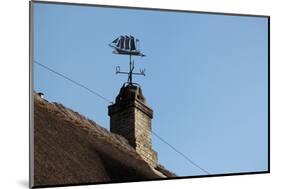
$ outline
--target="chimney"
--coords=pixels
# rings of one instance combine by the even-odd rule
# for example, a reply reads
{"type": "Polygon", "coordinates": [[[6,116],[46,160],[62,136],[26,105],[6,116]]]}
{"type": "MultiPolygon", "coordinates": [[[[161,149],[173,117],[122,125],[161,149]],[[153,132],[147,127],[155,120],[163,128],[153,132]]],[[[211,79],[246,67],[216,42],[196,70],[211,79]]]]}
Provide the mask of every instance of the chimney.
{"type": "Polygon", "coordinates": [[[110,131],[114,133],[118,134],[126,138],[129,142],[129,143],[137,152],[151,167],[155,168],[157,165],[157,154],[152,148],[151,136],[152,136],[151,124],[151,120],[153,117],[153,110],[147,105],[140,86],[136,85],[129,84],[122,86],[118,95],[115,100],[115,104],[108,106],[108,114],[110,117],[110,131]]]}

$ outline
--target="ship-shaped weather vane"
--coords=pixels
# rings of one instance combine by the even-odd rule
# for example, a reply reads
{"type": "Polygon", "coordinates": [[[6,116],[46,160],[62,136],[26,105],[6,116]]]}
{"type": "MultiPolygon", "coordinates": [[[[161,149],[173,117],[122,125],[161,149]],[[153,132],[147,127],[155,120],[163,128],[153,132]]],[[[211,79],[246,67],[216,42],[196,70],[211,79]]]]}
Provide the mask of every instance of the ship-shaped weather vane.
{"type": "Polygon", "coordinates": [[[132,62],[132,56],[141,56],[141,57],[145,56],[144,54],[140,52],[140,47],[139,40],[135,38],[132,36],[120,36],[110,43],[109,46],[113,48],[114,49],[113,53],[119,55],[128,55],[129,57],[129,70],[128,72],[120,71],[120,66],[117,66],[116,69],[116,74],[127,74],[128,76],[128,81],[129,85],[133,85],[132,79],[132,75],[141,75],[145,76],[145,69],[142,69],[138,72],[133,72],[134,70],[134,59],[132,62]]]}

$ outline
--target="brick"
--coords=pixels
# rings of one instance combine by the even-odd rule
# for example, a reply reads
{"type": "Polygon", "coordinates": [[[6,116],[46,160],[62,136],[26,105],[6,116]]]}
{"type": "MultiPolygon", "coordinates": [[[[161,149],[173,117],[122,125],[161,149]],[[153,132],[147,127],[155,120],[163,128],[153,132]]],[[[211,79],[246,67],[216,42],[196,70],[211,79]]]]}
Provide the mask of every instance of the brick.
{"type": "Polygon", "coordinates": [[[143,96],[141,88],[137,86],[131,86],[127,85],[122,87],[116,99],[115,104],[108,106],[108,114],[110,117],[110,131],[120,135],[127,139],[132,147],[134,147],[140,155],[150,166],[155,167],[157,166],[157,153],[152,149],[151,134],[151,120],[153,117],[153,111],[146,103],[144,96],[143,96]]]}

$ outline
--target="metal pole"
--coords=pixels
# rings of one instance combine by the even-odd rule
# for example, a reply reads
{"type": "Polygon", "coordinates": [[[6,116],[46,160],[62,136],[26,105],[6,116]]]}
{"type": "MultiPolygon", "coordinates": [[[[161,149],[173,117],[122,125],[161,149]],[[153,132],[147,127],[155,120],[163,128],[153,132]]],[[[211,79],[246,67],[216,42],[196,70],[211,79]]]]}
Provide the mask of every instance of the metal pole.
{"type": "Polygon", "coordinates": [[[132,85],[132,70],[131,59],[131,55],[128,56],[130,57],[129,60],[130,58],[129,63],[130,67],[129,76],[129,84],[132,85]]]}

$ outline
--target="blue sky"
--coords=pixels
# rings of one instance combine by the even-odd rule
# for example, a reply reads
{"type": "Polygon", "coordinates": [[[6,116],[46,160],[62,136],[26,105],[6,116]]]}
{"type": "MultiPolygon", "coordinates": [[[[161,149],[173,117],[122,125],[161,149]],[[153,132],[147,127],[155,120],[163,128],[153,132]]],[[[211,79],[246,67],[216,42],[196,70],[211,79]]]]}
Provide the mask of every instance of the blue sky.
{"type": "MultiPolygon", "coordinates": [[[[141,85],[148,104],[154,109],[154,117],[152,123],[153,131],[162,137],[202,167],[212,174],[261,171],[267,171],[268,101],[268,61],[267,18],[257,17],[234,16],[140,10],[45,4],[35,3],[34,10],[34,60],[62,73],[83,84],[113,101],[118,93],[121,86],[127,79],[125,75],[115,75],[115,67],[120,66],[122,70],[128,69],[128,57],[114,55],[108,44],[120,35],[132,35],[140,39],[141,49],[147,56],[142,58],[138,57],[134,58],[136,70],[146,68],[146,76],[136,76],[133,80],[141,85]]],[[[107,114],[108,103],[84,90],[38,66],[34,64],[34,90],[43,92],[47,100],[59,102],[92,119],[104,127],[109,129],[109,118],[107,114]]],[[[180,176],[201,175],[206,174],[188,162],[163,143],[153,136],[153,147],[158,153],[159,163],[180,176]]]]}

